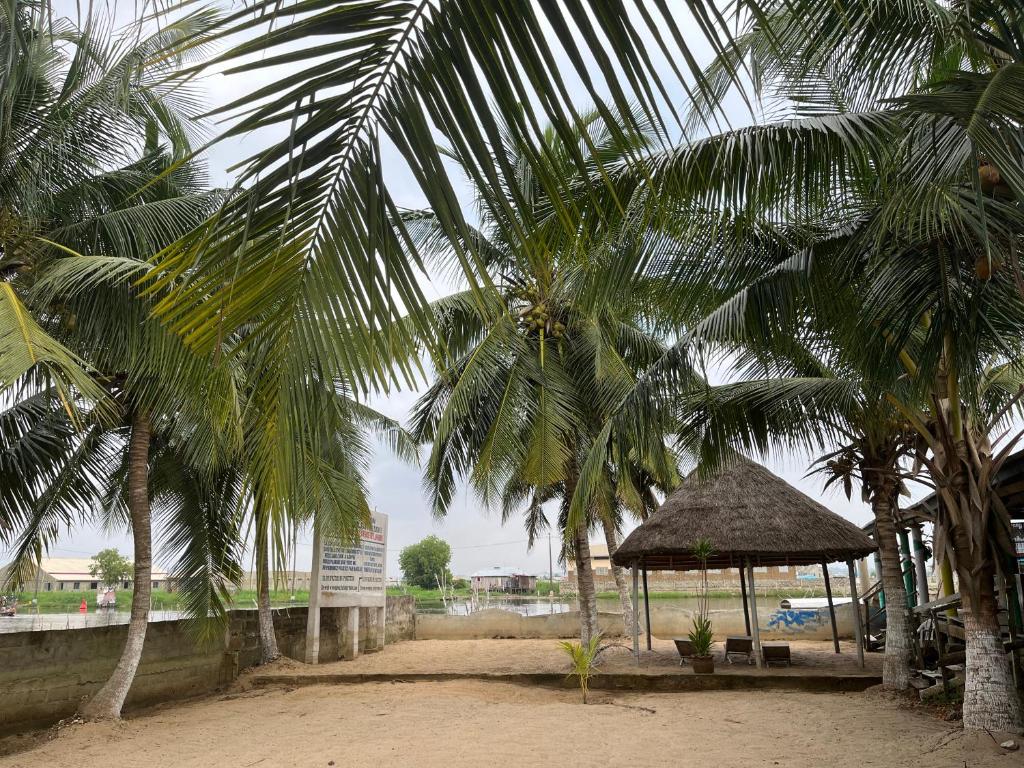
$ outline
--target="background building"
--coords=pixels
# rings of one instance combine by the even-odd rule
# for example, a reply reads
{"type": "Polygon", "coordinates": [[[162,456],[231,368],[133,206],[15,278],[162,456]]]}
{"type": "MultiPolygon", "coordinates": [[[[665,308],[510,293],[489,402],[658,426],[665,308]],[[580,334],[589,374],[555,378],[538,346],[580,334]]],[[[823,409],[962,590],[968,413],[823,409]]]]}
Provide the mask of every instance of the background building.
{"type": "MultiPolygon", "coordinates": [[[[38,568],[33,572],[22,587],[25,592],[83,591],[98,590],[101,586],[99,577],[91,575],[89,570],[94,564],[91,558],[43,558],[38,568]]],[[[152,573],[152,589],[168,589],[168,574],[161,570],[154,569],[152,573]]],[[[0,583],[6,582],[7,573],[11,566],[0,569],[0,583]]],[[[120,586],[125,589],[131,588],[132,580],[126,580],[120,586]]]]}
{"type": "Polygon", "coordinates": [[[536,576],[520,573],[513,569],[500,566],[497,566],[473,573],[471,577],[471,584],[474,591],[507,592],[518,593],[535,592],[537,587],[537,580],[536,576]]]}

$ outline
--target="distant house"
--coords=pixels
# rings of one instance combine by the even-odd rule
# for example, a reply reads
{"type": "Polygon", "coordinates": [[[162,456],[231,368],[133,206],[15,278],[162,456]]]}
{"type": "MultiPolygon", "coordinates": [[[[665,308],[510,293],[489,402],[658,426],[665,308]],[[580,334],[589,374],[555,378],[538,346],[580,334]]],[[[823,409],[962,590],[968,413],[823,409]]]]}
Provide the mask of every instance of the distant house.
{"type": "Polygon", "coordinates": [[[520,593],[532,592],[536,590],[537,584],[536,576],[521,573],[506,567],[497,566],[471,574],[471,583],[473,591],[482,591],[520,593]]]}
{"type": "MultiPolygon", "coordinates": [[[[98,577],[90,574],[89,570],[93,563],[92,558],[43,558],[38,569],[27,578],[23,586],[24,590],[30,592],[80,591],[98,590],[102,586],[98,577]]],[[[168,587],[168,575],[165,571],[152,570],[152,588],[163,589],[168,587]]],[[[6,582],[6,573],[11,568],[9,564],[0,570],[0,583],[6,582]]],[[[118,586],[125,589],[131,588],[132,583],[129,579],[118,586]]]]}

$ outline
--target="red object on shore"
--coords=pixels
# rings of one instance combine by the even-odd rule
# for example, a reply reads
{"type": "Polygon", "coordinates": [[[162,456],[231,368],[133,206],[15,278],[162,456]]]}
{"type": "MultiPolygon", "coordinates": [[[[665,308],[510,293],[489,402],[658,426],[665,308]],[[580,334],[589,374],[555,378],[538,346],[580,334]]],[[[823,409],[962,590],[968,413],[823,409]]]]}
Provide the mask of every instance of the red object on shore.
{"type": "Polygon", "coordinates": [[[79,608],[79,612],[82,613],[87,613],[87,603],[85,598],[83,598],[81,604],[79,608]]]}

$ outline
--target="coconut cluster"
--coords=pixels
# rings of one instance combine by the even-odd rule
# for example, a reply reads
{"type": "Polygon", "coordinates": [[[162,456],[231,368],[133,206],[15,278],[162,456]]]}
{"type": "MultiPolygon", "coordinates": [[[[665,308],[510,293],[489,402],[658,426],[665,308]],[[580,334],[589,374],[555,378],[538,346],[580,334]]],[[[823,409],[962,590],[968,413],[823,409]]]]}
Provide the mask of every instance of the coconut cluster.
{"type": "Polygon", "coordinates": [[[520,326],[529,334],[534,333],[538,334],[542,331],[547,335],[558,339],[564,335],[566,328],[549,307],[547,302],[542,298],[538,289],[533,286],[527,286],[514,291],[515,297],[527,305],[518,312],[520,326]]]}

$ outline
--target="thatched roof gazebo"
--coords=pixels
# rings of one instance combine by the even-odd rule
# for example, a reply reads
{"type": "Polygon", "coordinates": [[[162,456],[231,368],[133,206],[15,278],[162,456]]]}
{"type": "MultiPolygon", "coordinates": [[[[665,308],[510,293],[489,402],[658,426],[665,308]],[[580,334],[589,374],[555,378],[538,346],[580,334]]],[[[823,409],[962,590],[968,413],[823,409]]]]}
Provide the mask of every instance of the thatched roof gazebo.
{"type": "MultiPolygon", "coordinates": [[[[710,480],[691,474],[648,520],[630,533],[611,558],[616,565],[633,568],[635,594],[638,570],[687,570],[700,568],[692,547],[700,540],[710,541],[715,553],[707,562],[708,569],[739,568],[748,633],[752,635],[759,664],[761,659],[754,588],[754,567],[776,565],[822,565],[836,648],[838,643],[827,563],[845,561],[849,565],[853,603],[856,607],[856,577],[853,562],[875,551],[876,545],[864,532],[755,462],[739,457],[710,480]],[[752,633],[750,616],[755,617],[752,633]]],[[[858,650],[862,654],[861,639],[858,631],[858,650]]],[[[638,639],[634,636],[634,648],[638,653],[638,639]]],[[[859,623],[859,613],[855,608],[854,615],[859,623]]],[[[634,593],[634,613],[638,608],[634,593]]]]}

